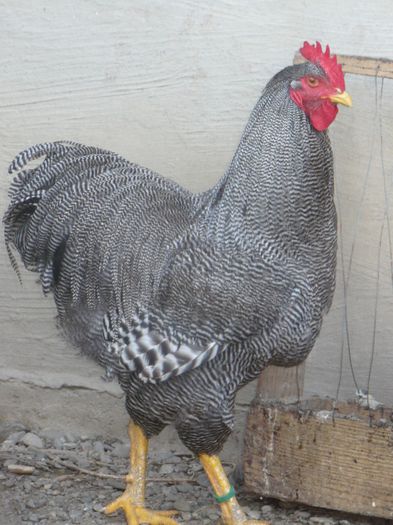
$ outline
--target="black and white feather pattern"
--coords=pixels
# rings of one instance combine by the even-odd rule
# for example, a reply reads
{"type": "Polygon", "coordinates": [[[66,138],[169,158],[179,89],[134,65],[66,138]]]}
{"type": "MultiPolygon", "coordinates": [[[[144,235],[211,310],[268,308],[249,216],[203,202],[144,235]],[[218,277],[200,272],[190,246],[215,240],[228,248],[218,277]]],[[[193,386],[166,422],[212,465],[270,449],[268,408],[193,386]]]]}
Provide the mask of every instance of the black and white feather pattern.
{"type": "Polygon", "coordinates": [[[214,341],[204,347],[185,340],[180,340],[171,335],[158,323],[157,319],[146,311],[139,311],[127,322],[124,317],[116,323],[118,327],[116,337],[111,328],[112,324],[108,314],[104,317],[104,337],[109,343],[108,352],[113,353],[130,372],[136,372],[142,381],[157,383],[186,372],[197,367],[216,356],[218,351],[223,350],[222,345],[214,341]]]}
{"type": "Polygon", "coordinates": [[[294,104],[288,94],[290,84],[305,75],[325,75],[319,67],[308,63],[284,69],[269,82],[253,111],[228,170],[211,190],[197,195],[175,183],[108,150],[65,141],[36,145],[18,154],[9,168],[14,177],[9,193],[10,205],[4,216],[6,245],[13,267],[18,270],[13,250],[17,249],[26,268],[38,272],[45,293],[54,292],[60,326],[69,340],[105,367],[107,377],[117,376],[126,394],[127,411],[143,428],[148,436],[158,433],[166,424],[174,423],[183,442],[194,452],[218,452],[233,426],[233,407],[236,391],[270,363],[288,366],[301,362],[308,355],[320,330],[322,318],[331,303],[335,282],[336,246],[336,217],[333,196],[333,158],[327,133],[315,131],[303,111],[294,104]]]}

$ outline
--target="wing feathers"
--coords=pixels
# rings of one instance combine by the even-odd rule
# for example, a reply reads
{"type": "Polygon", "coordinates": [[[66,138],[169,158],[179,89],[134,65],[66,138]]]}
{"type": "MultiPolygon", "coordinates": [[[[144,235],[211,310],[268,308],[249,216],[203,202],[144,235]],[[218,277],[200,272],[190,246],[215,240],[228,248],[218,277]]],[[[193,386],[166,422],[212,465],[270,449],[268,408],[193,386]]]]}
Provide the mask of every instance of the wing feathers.
{"type": "Polygon", "coordinates": [[[116,354],[123,365],[131,372],[136,372],[143,381],[155,383],[161,382],[200,366],[201,364],[214,358],[220,350],[224,350],[225,346],[216,342],[211,342],[205,346],[200,346],[192,342],[184,340],[179,340],[175,337],[157,331],[157,327],[152,325],[147,312],[143,311],[134,315],[129,324],[122,318],[118,324],[118,333],[114,329],[115,323],[108,313],[104,319],[104,338],[109,342],[108,351],[112,354],[116,354]]]}

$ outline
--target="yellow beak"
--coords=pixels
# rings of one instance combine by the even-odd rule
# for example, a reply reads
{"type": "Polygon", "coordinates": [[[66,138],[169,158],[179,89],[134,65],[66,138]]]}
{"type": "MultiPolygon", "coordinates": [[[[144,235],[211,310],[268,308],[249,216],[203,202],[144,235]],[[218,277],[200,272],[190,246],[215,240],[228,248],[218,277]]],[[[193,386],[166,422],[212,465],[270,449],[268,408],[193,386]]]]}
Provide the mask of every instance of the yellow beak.
{"type": "Polygon", "coordinates": [[[341,93],[339,93],[333,94],[326,97],[327,98],[332,102],[336,104],[341,104],[345,106],[351,107],[352,105],[352,99],[350,95],[345,91],[341,93]]]}

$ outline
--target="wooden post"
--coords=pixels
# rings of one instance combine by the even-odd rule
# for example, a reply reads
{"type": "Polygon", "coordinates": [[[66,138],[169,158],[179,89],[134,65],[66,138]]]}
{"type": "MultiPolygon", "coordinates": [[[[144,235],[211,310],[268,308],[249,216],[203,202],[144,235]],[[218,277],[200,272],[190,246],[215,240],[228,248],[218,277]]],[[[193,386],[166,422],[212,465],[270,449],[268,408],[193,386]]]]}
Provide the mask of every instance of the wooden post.
{"type": "Polygon", "coordinates": [[[283,403],[292,403],[300,400],[303,394],[305,367],[305,362],[297,366],[289,367],[268,366],[260,375],[257,386],[256,398],[266,401],[277,400],[283,403]]]}

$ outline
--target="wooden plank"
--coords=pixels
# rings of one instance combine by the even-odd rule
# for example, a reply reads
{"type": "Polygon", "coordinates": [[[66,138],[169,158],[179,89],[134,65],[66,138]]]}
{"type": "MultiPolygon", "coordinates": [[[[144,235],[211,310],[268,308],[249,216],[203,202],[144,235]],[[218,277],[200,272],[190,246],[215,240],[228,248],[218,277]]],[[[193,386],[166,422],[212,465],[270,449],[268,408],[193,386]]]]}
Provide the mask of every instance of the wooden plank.
{"type": "MultiPolygon", "coordinates": [[[[369,76],[374,76],[388,78],[393,78],[393,60],[349,55],[343,55],[339,54],[337,57],[338,62],[341,63],[344,73],[369,76]]],[[[301,54],[297,52],[294,58],[294,64],[298,64],[306,61],[301,54]]]]}
{"type": "Polygon", "coordinates": [[[393,493],[391,489],[393,472],[393,437],[392,410],[374,412],[371,424],[368,411],[353,404],[344,403],[339,406],[333,422],[330,402],[314,400],[314,406],[304,403],[299,410],[293,406],[254,402],[249,415],[245,442],[244,465],[245,486],[247,490],[260,495],[315,506],[378,517],[393,518],[393,493]]]}
{"type": "Polygon", "coordinates": [[[287,367],[270,366],[265,369],[261,374],[258,381],[256,395],[258,399],[265,400],[279,400],[285,403],[292,403],[299,400],[303,395],[305,367],[304,361],[301,365],[285,368],[287,367]]]}

